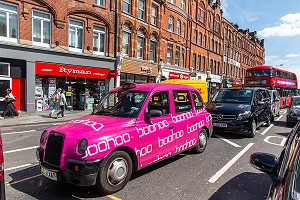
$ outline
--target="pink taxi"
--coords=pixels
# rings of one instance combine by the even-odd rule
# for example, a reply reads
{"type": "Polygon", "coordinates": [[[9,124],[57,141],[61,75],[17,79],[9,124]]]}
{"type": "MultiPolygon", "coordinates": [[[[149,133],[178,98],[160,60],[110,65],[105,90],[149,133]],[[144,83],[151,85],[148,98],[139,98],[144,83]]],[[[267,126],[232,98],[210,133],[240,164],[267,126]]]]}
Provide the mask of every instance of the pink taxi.
{"type": "Polygon", "coordinates": [[[129,180],[133,172],[184,151],[191,149],[197,153],[203,152],[206,148],[208,139],[212,133],[212,116],[205,110],[201,95],[194,87],[175,84],[144,84],[126,83],[121,86],[110,91],[91,114],[48,129],[43,132],[40,139],[40,146],[37,150],[37,157],[40,163],[42,174],[48,178],[57,181],[63,181],[81,186],[96,185],[100,192],[104,194],[111,194],[123,188],[129,180]]]}

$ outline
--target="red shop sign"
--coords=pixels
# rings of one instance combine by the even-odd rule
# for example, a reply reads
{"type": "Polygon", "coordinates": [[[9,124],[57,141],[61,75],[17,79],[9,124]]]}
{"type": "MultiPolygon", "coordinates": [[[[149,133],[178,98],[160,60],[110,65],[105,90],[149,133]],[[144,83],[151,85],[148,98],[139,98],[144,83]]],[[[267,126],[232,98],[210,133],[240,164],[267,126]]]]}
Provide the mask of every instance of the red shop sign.
{"type": "Polygon", "coordinates": [[[110,70],[109,73],[109,77],[112,78],[117,78],[118,76],[118,70],[110,70]]]}
{"type": "Polygon", "coordinates": [[[77,77],[86,78],[90,78],[105,79],[108,77],[109,69],[80,66],[72,66],[60,64],[44,63],[40,62],[36,62],[35,65],[36,74],[40,75],[57,76],[77,77]]]}
{"type": "Polygon", "coordinates": [[[233,85],[237,85],[241,86],[242,84],[242,82],[237,81],[233,81],[233,85]]]}
{"type": "Polygon", "coordinates": [[[173,72],[169,72],[169,78],[172,79],[189,79],[189,74],[181,73],[173,72]]]}

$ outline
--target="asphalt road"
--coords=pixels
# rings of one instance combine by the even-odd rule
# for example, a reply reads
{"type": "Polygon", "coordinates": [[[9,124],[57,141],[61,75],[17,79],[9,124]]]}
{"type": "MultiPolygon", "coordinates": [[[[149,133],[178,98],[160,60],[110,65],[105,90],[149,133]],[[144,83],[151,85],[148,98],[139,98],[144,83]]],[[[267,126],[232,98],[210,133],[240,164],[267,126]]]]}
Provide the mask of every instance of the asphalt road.
{"type": "Polygon", "coordinates": [[[145,168],[133,174],[132,178],[125,188],[117,193],[107,196],[102,196],[96,192],[95,187],[78,187],[64,183],[58,183],[47,179],[40,174],[37,165],[35,150],[39,144],[40,135],[45,128],[54,124],[33,125],[20,127],[13,127],[1,129],[4,146],[6,193],[7,199],[41,199],[45,200],[62,199],[99,199],[150,200],[174,200],[178,199],[201,200],[226,200],[224,199],[262,200],[266,198],[270,182],[269,177],[250,166],[249,161],[250,154],[254,152],[261,151],[268,152],[278,156],[282,149],[282,145],[291,128],[285,127],[285,110],[281,110],[282,113],[270,127],[262,127],[258,130],[255,138],[247,138],[239,135],[231,134],[222,134],[214,135],[209,141],[207,148],[203,154],[193,154],[189,152],[175,156],[157,164],[145,168]]]}

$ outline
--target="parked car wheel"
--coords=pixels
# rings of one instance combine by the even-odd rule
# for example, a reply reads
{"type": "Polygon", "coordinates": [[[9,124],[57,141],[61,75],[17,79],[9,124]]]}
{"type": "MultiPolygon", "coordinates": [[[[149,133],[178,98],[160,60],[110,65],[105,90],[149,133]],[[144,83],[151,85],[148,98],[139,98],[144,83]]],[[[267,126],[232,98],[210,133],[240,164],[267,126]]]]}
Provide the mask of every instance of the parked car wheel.
{"type": "Polygon", "coordinates": [[[275,114],[276,116],[275,111],[271,113],[271,121],[273,122],[275,119],[275,114]]]}
{"type": "Polygon", "coordinates": [[[251,125],[251,133],[250,131],[249,137],[254,138],[256,134],[256,131],[257,127],[255,119],[253,119],[251,125]]]}
{"type": "Polygon", "coordinates": [[[133,167],[132,165],[132,161],[130,157],[126,152],[122,151],[115,151],[106,157],[101,164],[97,180],[96,185],[100,192],[105,195],[114,193],[120,190],[126,185],[129,180],[131,176],[133,167]]]}
{"type": "Polygon", "coordinates": [[[194,153],[201,153],[206,149],[207,143],[208,138],[207,133],[205,129],[202,129],[199,134],[198,139],[197,146],[194,147],[193,150],[194,153]]]}

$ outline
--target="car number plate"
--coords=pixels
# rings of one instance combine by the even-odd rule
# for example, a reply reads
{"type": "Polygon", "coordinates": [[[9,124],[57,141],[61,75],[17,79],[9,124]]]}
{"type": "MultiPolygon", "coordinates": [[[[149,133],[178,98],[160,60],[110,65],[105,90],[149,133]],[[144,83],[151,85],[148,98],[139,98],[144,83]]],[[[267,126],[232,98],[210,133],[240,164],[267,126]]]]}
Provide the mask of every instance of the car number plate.
{"type": "Polygon", "coordinates": [[[213,126],[218,127],[227,127],[227,124],[225,123],[213,123],[213,126]]]}
{"type": "Polygon", "coordinates": [[[47,169],[43,167],[41,167],[41,174],[42,174],[46,177],[52,180],[53,180],[57,181],[57,173],[55,172],[50,171],[47,169]]]}

